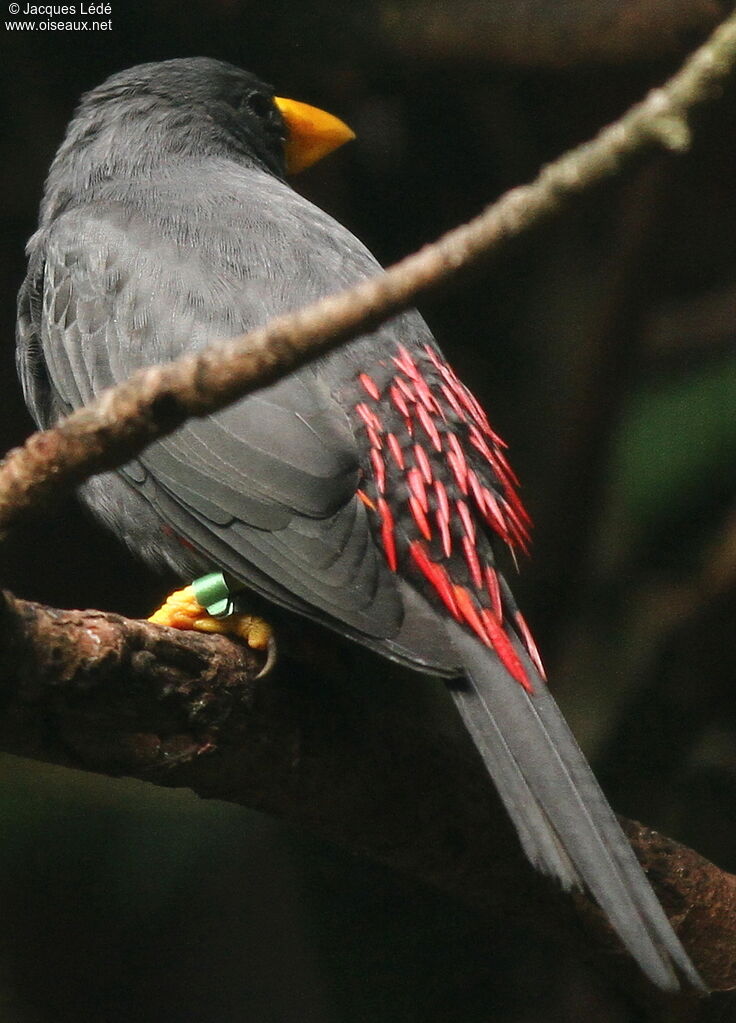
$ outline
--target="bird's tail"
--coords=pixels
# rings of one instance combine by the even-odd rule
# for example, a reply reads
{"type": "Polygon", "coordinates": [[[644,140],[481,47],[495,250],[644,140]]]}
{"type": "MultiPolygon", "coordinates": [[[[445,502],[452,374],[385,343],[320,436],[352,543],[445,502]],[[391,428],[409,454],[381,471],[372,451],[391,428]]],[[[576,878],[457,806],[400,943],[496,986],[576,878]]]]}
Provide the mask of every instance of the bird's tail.
{"type": "Polygon", "coordinates": [[[547,688],[519,645],[518,651],[533,682],[532,694],[511,678],[496,656],[456,623],[449,623],[452,641],[466,669],[467,685],[452,691],[459,711],[485,762],[517,831],[525,853],[538,870],[557,879],[565,889],[585,886],[603,910],[620,939],[650,979],[664,990],[678,990],[679,984],[674,965],[693,987],[703,990],[704,985],[669,922],[580,749],[547,688]]]}

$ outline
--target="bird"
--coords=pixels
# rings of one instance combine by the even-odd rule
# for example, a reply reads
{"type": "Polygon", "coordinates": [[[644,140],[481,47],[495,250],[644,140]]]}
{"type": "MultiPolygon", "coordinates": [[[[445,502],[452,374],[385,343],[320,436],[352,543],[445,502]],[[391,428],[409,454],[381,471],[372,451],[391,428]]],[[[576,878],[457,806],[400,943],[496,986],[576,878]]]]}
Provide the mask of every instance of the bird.
{"type": "MultiPolygon", "coordinates": [[[[565,889],[587,889],[646,976],[662,990],[705,986],[684,950],[548,688],[539,653],[497,560],[499,546],[526,552],[530,526],[504,444],[478,401],[452,369],[423,318],[413,308],[214,414],[189,421],[117,470],[93,477],[79,489],[82,500],[140,559],[183,580],[218,580],[213,596],[186,585],[170,603],[168,622],[218,629],[237,607],[242,587],[418,671],[455,680],[450,692],[533,866],[565,889]]],[[[48,172],[36,230],[27,245],[28,270],[18,298],[17,365],[27,405],[39,428],[47,428],[143,367],[165,363],[218,339],[235,336],[380,272],[379,262],[349,230],[293,189],[287,178],[354,137],[347,124],[313,106],[280,97],[256,76],[217,59],[202,57],[143,64],[115,74],[83,96],[48,172]]],[[[257,621],[243,633],[255,647],[270,644],[269,627],[257,621]]]]}

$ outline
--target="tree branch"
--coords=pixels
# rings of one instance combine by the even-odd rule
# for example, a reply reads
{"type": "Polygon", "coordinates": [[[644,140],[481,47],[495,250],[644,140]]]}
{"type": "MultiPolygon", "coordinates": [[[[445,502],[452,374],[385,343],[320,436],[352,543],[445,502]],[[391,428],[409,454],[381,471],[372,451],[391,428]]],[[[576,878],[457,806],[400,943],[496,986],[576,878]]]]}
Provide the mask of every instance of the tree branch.
{"type": "Polygon", "coordinates": [[[451,6],[440,0],[405,0],[400,4],[384,0],[380,22],[382,39],[413,62],[475,60],[526,67],[569,68],[575,65],[598,63],[614,64],[656,59],[683,52],[695,35],[707,33],[724,15],[724,6],[716,0],[628,0],[623,4],[618,0],[503,0],[458,0],[451,6]]]}
{"type": "MultiPolygon", "coordinates": [[[[296,673],[257,680],[258,660],[250,650],[224,637],[178,632],[96,611],[58,611],[5,596],[0,611],[0,750],[108,774],[125,774],[170,787],[186,786],[207,797],[227,800],[274,814],[452,894],[493,914],[526,918],[591,955],[590,930],[596,934],[595,947],[607,948],[606,969],[625,973],[630,984],[629,964],[597,908],[582,895],[577,899],[580,915],[527,865],[480,760],[463,732],[447,739],[420,711],[427,680],[410,678],[412,717],[396,712],[402,681],[371,678],[370,691],[324,674],[317,680],[296,673]]],[[[661,900],[707,982],[716,990],[736,988],[736,879],[681,845],[634,822],[623,824],[661,900]]]]}
{"type": "Polygon", "coordinates": [[[678,73],[590,142],[576,148],[546,167],[534,183],[513,189],[476,218],[379,275],[350,290],[334,295],[229,342],[212,343],[205,351],[167,365],[144,370],[50,430],[33,435],[24,446],[9,453],[0,469],[0,539],[19,517],[91,475],[124,464],[155,439],[174,430],[188,418],[215,411],[358,334],[374,328],[414,302],[418,296],[454,280],[482,258],[499,249],[505,241],[559,213],[574,197],[622,169],[653,146],[683,152],[690,144],[689,122],[696,108],[717,96],[736,63],[736,15],[730,17],[695,51],[678,73]]]}

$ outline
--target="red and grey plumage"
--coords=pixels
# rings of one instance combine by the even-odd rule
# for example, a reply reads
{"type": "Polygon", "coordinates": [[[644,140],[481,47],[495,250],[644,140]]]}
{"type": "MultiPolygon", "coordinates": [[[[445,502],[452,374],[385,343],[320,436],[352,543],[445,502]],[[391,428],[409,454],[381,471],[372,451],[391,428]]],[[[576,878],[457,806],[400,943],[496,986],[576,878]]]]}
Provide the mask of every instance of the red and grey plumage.
{"type": "MultiPolygon", "coordinates": [[[[565,887],[588,887],[633,957],[656,984],[676,989],[676,968],[693,986],[701,984],[548,690],[531,634],[494,562],[494,543],[526,551],[529,526],[503,446],[476,399],[451,370],[419,313],[412,310],[219,413],[190,421],[118,471],[88,481],[81,494],[96,514],[139,556],[186,579],[218,567],[274,602],[315,620],[417,670],[460,679],[451,692],[533,864],[565,887]]],[[[141,66],[115,76],[83,100],[49,173],[38,230],[28,245],[29,270],[19,298],[18,363],[28,405],[39,424],[45,426],[141,368],[236,334],[377,272],[378,263],[351,233],[293,191],[284,179],[284,124],[270,88],[244,72],[213,60],[193,59],[141,66]]]]}
{"type": "Polygon", "coordinates": [[[516,479],[504,453],[505,444],[493,430],[483,409],[434,346],[426,342],[414,356],[401,344],[394,355],[357,375],[358,393],[354,409],[365,443],[359,499],[374,512],[373,528],[391,571],[405,573],[427,597],[472,631],[481,642],[494,651],[511,676],[530,693],[534,685],[508,638],[508,628],[518,635],[540,677],[545,677],[540,657],[528,627],[505,586],[505,596],[496,570],[492,541],[494,535],[513,550],[528,551],[529,518],[519,498],[516,479]]]}

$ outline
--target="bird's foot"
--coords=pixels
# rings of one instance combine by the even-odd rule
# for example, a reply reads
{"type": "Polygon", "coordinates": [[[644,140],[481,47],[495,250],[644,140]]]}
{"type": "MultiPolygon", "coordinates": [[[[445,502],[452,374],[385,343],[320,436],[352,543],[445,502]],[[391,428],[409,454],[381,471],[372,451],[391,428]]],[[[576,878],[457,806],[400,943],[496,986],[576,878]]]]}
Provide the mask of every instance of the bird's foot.
{"type": "Polygon", "coordinates": [[[170,594],[164,603],[148,619],[150,623],[181,629],[233,636],[242,640],[252,649],[266,653],[266,662],[257,677],[262,677],[272,669],[276,660],[276,644],[272,628],[268,622],[258,616],[235,612],[215,617],[198,601],[196,593],[196,585],[189,585],[170,594]]]}

